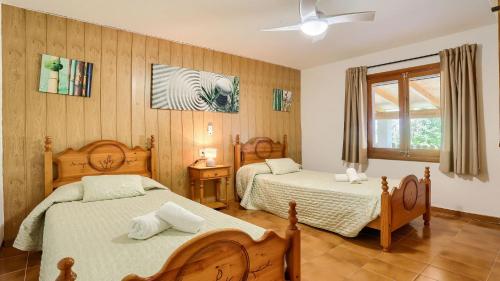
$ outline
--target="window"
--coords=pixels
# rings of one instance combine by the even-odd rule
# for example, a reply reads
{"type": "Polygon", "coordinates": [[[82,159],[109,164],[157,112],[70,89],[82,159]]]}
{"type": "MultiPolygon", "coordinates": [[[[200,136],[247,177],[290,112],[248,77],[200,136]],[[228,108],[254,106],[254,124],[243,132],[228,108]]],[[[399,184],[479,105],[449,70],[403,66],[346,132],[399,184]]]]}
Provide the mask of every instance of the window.
{"type": "Polygon", "coordinates": [[[369,75],[367,78],[368,84],[368,158],[439,162],[439,150],[441,143],[440,92],[440,64],[431,64],[417,67],[369,75]]]}

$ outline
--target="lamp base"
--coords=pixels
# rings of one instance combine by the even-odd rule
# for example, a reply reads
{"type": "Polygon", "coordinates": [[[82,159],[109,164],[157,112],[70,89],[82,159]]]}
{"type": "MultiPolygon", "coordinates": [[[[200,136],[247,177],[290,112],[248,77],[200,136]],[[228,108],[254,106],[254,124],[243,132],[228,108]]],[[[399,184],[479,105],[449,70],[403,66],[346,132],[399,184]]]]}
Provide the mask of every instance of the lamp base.
{"type": "Polygon", "coordinates": [[[215,167],[216,165],[215,159],[211,158],[208,158],[206,161],[206,166],[209,167],[215,167]]]}

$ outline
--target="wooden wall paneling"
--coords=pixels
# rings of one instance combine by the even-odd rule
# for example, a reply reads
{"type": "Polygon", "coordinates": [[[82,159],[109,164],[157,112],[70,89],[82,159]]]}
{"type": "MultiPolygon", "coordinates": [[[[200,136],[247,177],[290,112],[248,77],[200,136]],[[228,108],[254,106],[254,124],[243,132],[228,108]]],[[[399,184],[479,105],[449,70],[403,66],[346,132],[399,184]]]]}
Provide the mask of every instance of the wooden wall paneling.
{"type": "Polygon", "coordinates": [[[298,85],[296,89],[297,95],[297,108],[295,118],[296,134],[296,138],[297,156],[300,162],[302,162],[302,152],[301,147],[302,149],[301,143],[302,145],[301,138],[302,134],[301,127],[301,86],[301,73],[298,69],[295,72],[295,80],[298,85]]]}
{"type": "Polygon", "coordinates": [[[131,121],[132,117],[131,109],[132,93],[131,82],[132,78],[132,34],[124,31],[118,31],[117,38],[117,73],[116,78],[117,85],[116,87],[117,91],[116,100],[117,98],[116,110],[117,120],[116,118],[117,140],[129,146],[132,146],[132,135],[131,131],[132,125],[131,121]]]}
{"type": "Polygon", "coordinates": [[[270,84],[270,63],[264,63],[262,73],[262,84],[263,100],[262,107],[263,111],[264,133],[265,136],[270,137],[271,135],[271,127],[269,126],[271,117],[272,105],[272,88],[270,84]]]}
{"type": "Polygon", "coordinates": [[[146,66],[145,56],[146,48],[146,37],[142,35],[133,34],[132,41],[132,146],[143,146],[146,144],[145,127],[145,94],[144,90],[145,88],[146,66]]]}
{"type": "Polygon", "coordinates": [[[256,130],[255,131],[256,136],[265,136],[264,132],[263,111],[263,105],[264,101],[262,80],[263,62],[257,61],[255,63],[255,69],[253,77],[254,82],[253,83],[253,88],[256,106],[255,113],[256,130]]]}
{"type": "MultiPolygon", "coordinates": [[[[181,112],[182,126],[182,161],[183,167],[181,177],[181,184],[183,192],[182,195],[185,196],[189,196],[190,185],[187,172],[187,167],[193,163],[194,159],[194,141],[193,137],[194,133],[193,124],[193,111],[186,110],[181,112]]],[[[190,45],[182,45],[182,66],[193,70],[194,66],[193,47],[190,45]]]]}
{"type": "MultiPolygon", "coordinates": [[[[214,112],[205,111],[203,112],[204,142],[204,147],[210,147],[213,142],[213,136],[209,136],[207,130],[208,123],[213,123],[213,118],[214,112]]],[[[214,70],[214,61],[213,57],[214,57],[213,51],[208,49],[204,49],[203,60],[203,70],[209,72],[213,72],[214,70]]]]}
{"type": "Polygon", "coordinates": [[[26,133],[25,120],[25,113],[26,105],[25,101],[26,87],[26,24],[25,11],[21,9],[3,5],[2,8],[2,33],[3,78],[3,132],[4,136],[3,143],[4,190],[5,240],[11,240],[16,236],[18,228],[27,212],[26,203],[27,187],[26,183],[25,162],[25,139],[26,133]]]}
{"type": "Polygon", "coordinates": [[[247,71],[248,83],[247,89],[248,88],[247,94],[248,112],[248,132],[249,138],[257,137],[256,126],[257,96],[255,80],[255,74],[256,70],[255,68],[256,64],[254,60],[247,59],[248,65],[247,71]]]}
{"type": "Polygon", "coordinates": [[[93,63],[93,76],[91,88],[91,98],[84,98],[84,107],[85,125],[84,129],[85,137],[85,143],[87,143],[102,139],[101,132],[101,75],[101,27],[93,24],[89,24],[85,23],[85,61],[93,63]]]}
{"type": "Polygon", "coordinates": [[[240,84],[240,135],[242,142],[246,142],[249,138],[249,120],[248,122],[250,112],[249,111],[249,107],[248,98],[249,100],[248,87],[249,83],[248,76],[248,59],[241,57],[240,60],[240,71],[241,75],[240,84]]]}
{"type": "MultiPolygon", "coordinates": [[[[66,95],[52,94],[47,94],[47,134],[53,138],[53,150],[57,152],[61,151],[67,147],[66,134],[66,122],[67,118],[66,113],[66,95]]],[[[54,56],[67,57],[67,40],[66,19],[64,18],[48,15],[47,18],[47,53],[54,56]]]]}
{"type": "Polygon", "coordinates": [[[117,36],[117,30],[105,27],[102,30],[102,39],[101,78],[101,131],[102,139],[117,140],[117,60],[117,45],[118,41],[117,36]]]}
{"type": "MultiPolygon", "coordinates": [[[[205,148],[205,136],[206,126],[204,123],[204,113],[201,111],[193,111],[193,148],[194,160],[198,159],[200,158],[199,153],[200,149],[205,148]]],[[[204,70],[204,49],[199,47],[193,47],[193,68],[197,70],[204,70]]],[[[199,193],[195,193],[195,197],[199,193]]]]}
{"type": "MultiPolygon", "coordinates": [[[[291,113],[289,112],[284,112],[282,113],[283,117],[283,130],[284,128],[283,134],[286,134],[288,138],[289,136],[290,138],[290,119],[291,113]]],[[[285,68],[284,71],[284,76],[283,80],[285,84],[284,87],[285,89],[290,91],[292,90],[291,75],[291,69],[289,68],[285,68]]],[[[293,158],[293,154],[292,154],[289,149],[289,156],[293,158]]],[[[281,137],[281,141],[283,141],[283,137],[281,137]]]]}
{"type": "MultiPolygon", "coordinates": [[[[182,149],[183,145],[182,143],[183,139],[182,132],[182,122],[181,111],[177,110],[171,110],[171,139],[172,179],[172,190],[179,194],[184,194],[182,183],[183,185],[184,180],[182,176],[186,167],[183,166],[183,156],[182,149]]],[[[171,42],[171,65],[176,66],[182,66],[182,45],[177,43],[171,42]]]]}
{"type": "MultiPolygon", "coordinates": [[[[233,162],[232,137],[232,115],[236,113],[223,113],[222,116],[222,135],[223,157],[223,164],[226,165],[232,166],[233,162]]],[[[223,54],[222,59],[222,73],[226,75],[231,75],[232,62],[231,61],[231,55],[227,54],[223,54]]],[[[233,193],[232,182],[234,181],[230,180],[225,183],[228,187],[227,189],[222,188],[222,196],[225,198],[234,198],[233,193]],[[229,192],[226,195],[226,190],[229,192]]]]}
{"type": "MultiPolygon", "coordinates": [[[[278,124],[279,112],[278,112],[273,109],[271,109],[271,118],[270,122],[271,132],[271,138],[275,141],[279,140],[280,138],[278,124]]],[[[277,88],[279,88],[278,81],[278,74],[279,76],[278,66],[273,64],[272,66],[271,64],[271,87],[273,90],[277,88]]]]}
{"type": "MultiPolygon", "coordinates": [[[[150,136],[154,135],[157,140],[158,138],[158,112],[159,110],[151,108],[151,83],[152,65],[158,63],[159,58],[159,39],[151,37],[146,37],[145,66],[146,71],[144,89],[145,94],[144,98],[145,118],[145,136],[149,146],[150,136]]],[[[156,166],[157,168],[159,164],[158,156],[156,166]]]]}
{"type": "Polygon", "coordinates": [[[41,61],[41,54],[46,53],[46,44],[47,20],[45,14],[38,13],[30,11],[26,11],[26,145],[26,151],[25,155],[26,163],[26,186],[29,187],[26,196],[28,210],[34,207],[44,198],[43,177],[44,173],[43,168],[43,156],[42,152],[44,147],[44,138],[46,134],[46,118],[41,118],[47,115],[46,106],[46,94],[38,92],[39,84],[39,77],[41,61]]]}
{"type": "MultiPolygon", "coordinates": [[[[285,133],[284,126],[284,120],[286,113],[282,112],[276,112],[278,113],[277,117],[278,115],[277,122],[278,120],[277,128],[278,136],[278,140],[282,141],[283,137],[285,133]]],[[[284,67],[280,66],[278,68],[278,88],[282,89],[286,89],[286,84],[285,80],[286,74],[286,70],[284,67]]]]}
{"type": "MultiPolygon", "coordinates": [[[[158,110],[158,137],[159,171],[159,176],[160,182],[168,187],[172,188],[172,163],[171,152],[172,154],[171,145],[171,110],[158,110]]],[[[165,40],[159,40],[159,51],[158,60],[159,64],[170,65],[171,59],[170,42],[165,40]]]]}
{"type": "MultiPolygon", "coordinates": [[[[213,120],[214,132],[212,136],[211,146],[217,148],[217,157],[216,159],[217,163],[223,163],[224,155],[222,140],[223,127],[222,116],[223,113],[217,112],[212,113],[213,120]]],[[[213,71],[219,74],[223,72],[222,65],[222,52],[213,51],[213,71]]]]}
{"type": "Polygon", "coordinates": [[[296,124],[295,120],[296,116],[296,111],[301,109],[297,107],[296,98],[296,87],[297,87],[295,79],[295,70],[291,69],[290,72],[290,89],[292,92],[292,102],[291,111],[289,114],[289,123],[290,129],[288,138],[289,148],[288,148],[290,156],[297,162],[299,161],[297,156],[296,141],[296,124]]]}
{"type": "MultiPolygon", "coordinates": [[[[241,134],[240,125],[241,99],[239,104],[240,108],[238,112],[239,113],[232,114],[231,117],[232,140],[232,144],[234,143],[236,135],[241,134]]],[[[241,83],[241,79],[240,64],[241,58],[237,56],[231,56],[231,75],[240,77],[240,83],[241,83]]],[[[241,96],[241,85],[240,86],[240,98],[241,96]]]]}
{"type": "MultiPolygon", "coordinates": [[[[84,99],[80,97],[68,97],[66,100],[67,131],[66,129],[67,146],[71,147],[78,148],[84,145],[84,139],[85,133],[84,124],[85,120],[84,111],[84,99]]],[[[85,28],[83,22],[67,19],[67,58],[85,61],[85,28]]],[[[39,140],[41,146],[43,143],[43,138],[39,140]]]]}

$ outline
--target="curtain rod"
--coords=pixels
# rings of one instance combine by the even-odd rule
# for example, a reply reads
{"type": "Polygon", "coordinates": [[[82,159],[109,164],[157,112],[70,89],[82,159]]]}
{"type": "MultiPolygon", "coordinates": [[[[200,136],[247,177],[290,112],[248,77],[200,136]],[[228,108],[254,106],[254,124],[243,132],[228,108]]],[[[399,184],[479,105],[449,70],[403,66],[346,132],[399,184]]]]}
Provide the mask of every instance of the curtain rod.
{"type": "Polygon", "coordinates": [[[411,58],[395,61],[385,63],[369,66],[367,67],[368,69],[375,68],[388,65],[404,62],[409,61],[421,59],[429,57],[437,56],[440,54],[438,53],[435,53],[427,55],[411,58]]]}

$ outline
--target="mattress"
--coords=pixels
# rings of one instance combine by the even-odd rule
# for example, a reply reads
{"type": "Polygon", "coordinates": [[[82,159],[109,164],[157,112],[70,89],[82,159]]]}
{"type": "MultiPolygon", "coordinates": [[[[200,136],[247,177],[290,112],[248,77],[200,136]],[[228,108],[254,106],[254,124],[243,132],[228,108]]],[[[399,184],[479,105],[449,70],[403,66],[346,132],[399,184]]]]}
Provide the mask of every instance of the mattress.
{"type": "Polygon", "coordinates": [[[84,203],[78,201],[53,204],[46,212],[43,234],[43,249],[40,276],[40,280],[54,281],[58,273],[56,265],[61,258],[72,257],[76,260],[73,270],[77,273],[79,281],[112,280],[120,280],[129,273],[134,273],[140,276],[150,276],[158,271],[175,249],[192,238],[210,230],[225,228],[235,228],[243,230],[255,239],[262,236],[264,229],[216,211],[167,190],[152,190],[146,192],[146,196],[84,203]],[[207,226],[195,235],[170,229],[147,240],[134,240],[127,237],[128,229],[131,218],[156,210],[167,201],[172,201],[207,220],[207,226]]]}
{"type": "MultiPolygon", "coordinates": [[[[273,175],[265,163],[259,163],[244,166],[237,172],[237,191],[240,197],[242,206],[248,209],[264,210],[284,218],[287,218],[288,204],[289,200],[295,200],[297,204],[297,214],[299,222],[334,232],[347,237],[355,237],[366,225],[379,216],[381,207],[381,180],[377,178],[371,178],[359,184],[351,184],[347,182],[335,182],[335,174],[308,170],[280,175],[273,175]]],[[[390,189],[399,184],[399,180],[388,179],[390,189]]]]}

